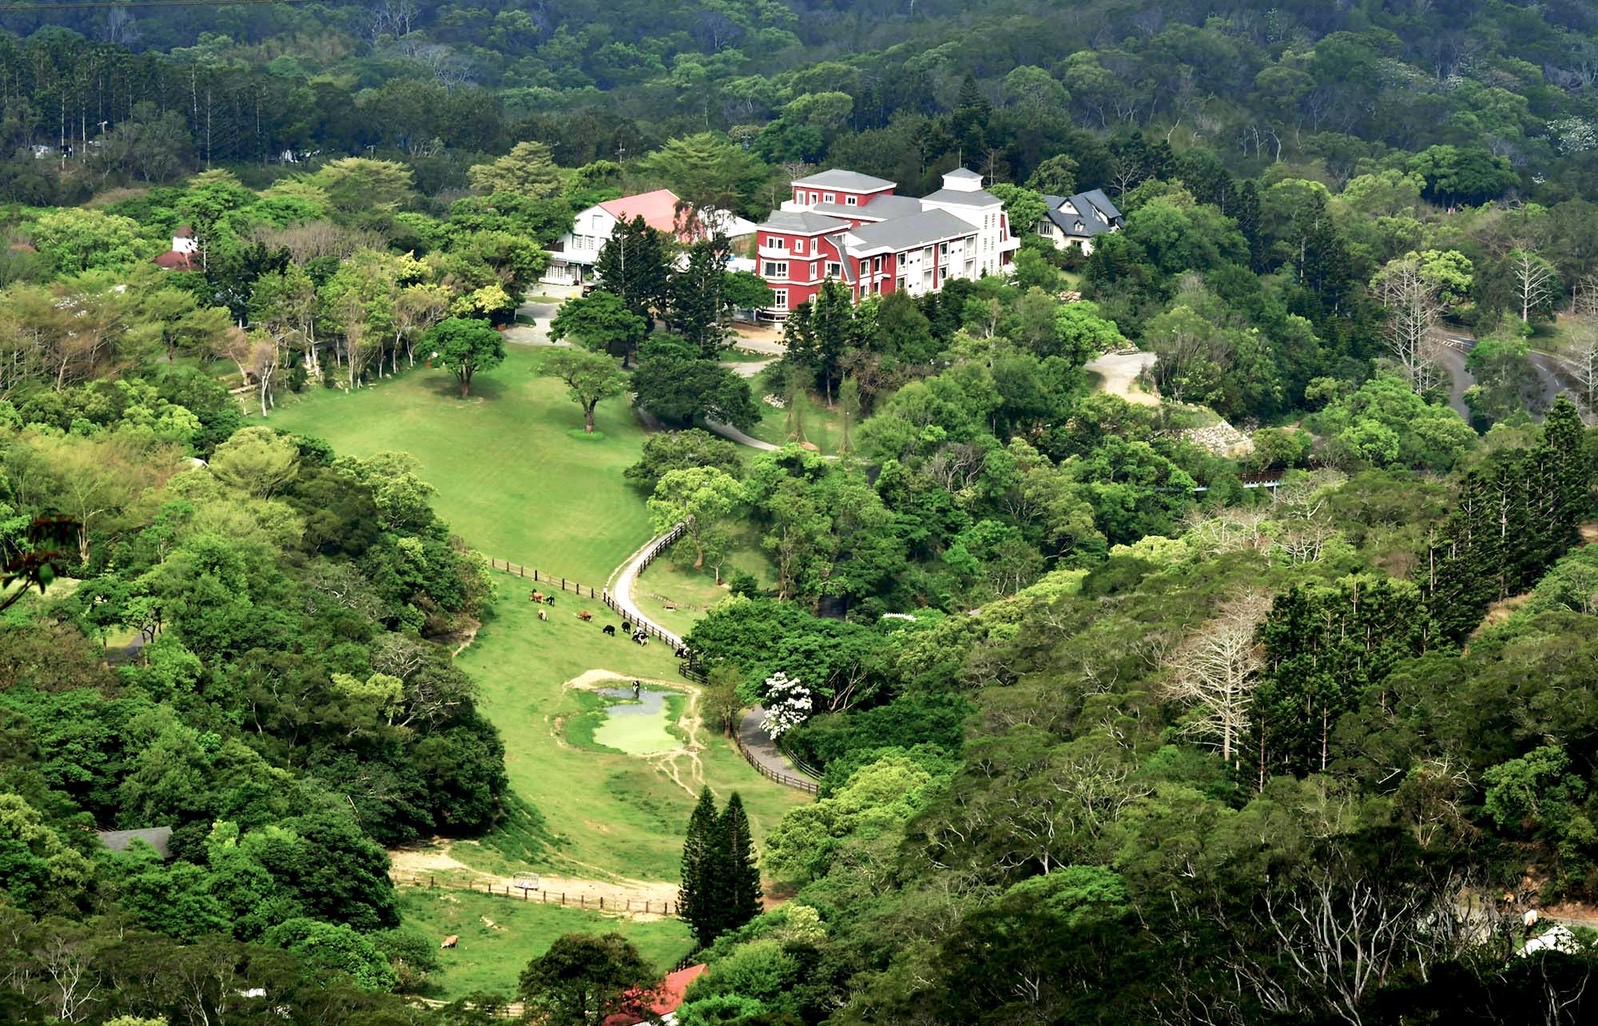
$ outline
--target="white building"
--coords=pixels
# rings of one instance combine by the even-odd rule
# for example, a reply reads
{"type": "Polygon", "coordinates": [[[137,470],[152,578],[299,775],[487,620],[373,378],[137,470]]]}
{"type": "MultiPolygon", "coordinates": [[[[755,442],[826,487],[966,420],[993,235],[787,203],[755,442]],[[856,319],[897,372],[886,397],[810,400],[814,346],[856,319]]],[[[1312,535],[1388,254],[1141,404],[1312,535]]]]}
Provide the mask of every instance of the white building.
{"type": "Polygon", "coordinates": [[[684,246],[719,233],[731,240],[747,236],[755,232],[755,224],[729,212],[715,209],[692,211],[670,190],[662,189],[607,201],[588,208],[576,215],[572,229],[560,237],[550,251],[550,262],[541,280],[550,284],[585,285],[594,281],[593,266],[618,223],[642,216],[648,226],[671,236],[684,246]]]}

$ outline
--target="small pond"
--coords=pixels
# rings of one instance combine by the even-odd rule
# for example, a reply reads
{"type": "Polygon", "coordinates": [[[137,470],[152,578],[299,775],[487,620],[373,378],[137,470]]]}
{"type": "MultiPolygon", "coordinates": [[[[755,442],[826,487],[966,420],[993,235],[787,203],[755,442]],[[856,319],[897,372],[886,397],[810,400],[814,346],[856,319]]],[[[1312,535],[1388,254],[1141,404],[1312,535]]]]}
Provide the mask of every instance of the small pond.
{"type": "Polygon", "coordinates": [[[593,733],[593,739],[596,744],[635,755],[647,755],[681,748],[682,741],[666,728],[676,720],[683,695],[676,691],[644,687],[635,701],[631,685],[597,689],[596,693],[606,699],[605,714],[593,733]]]}

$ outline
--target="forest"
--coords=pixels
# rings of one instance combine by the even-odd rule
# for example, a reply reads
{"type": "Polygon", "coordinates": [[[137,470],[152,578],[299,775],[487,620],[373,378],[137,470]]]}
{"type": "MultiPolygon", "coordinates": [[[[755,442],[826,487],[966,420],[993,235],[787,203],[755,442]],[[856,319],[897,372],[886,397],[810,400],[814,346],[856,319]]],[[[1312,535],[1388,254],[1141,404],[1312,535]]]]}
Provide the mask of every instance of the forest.
{"type": "MultiPolygon", "coordinates": [[[[436,839],[516,838],[517,872],[554,857],[567,830],[515,791],[514,727],[483,712],[491,693],[458,663],[508,627],[483,540],[453,530],[434,466],[282,426],[301,408],[376,419],[403,382],[442,380],[415,432],[453,437],[452,412],[506,405],[511,368],[553,381],[569,431],[520,441],[629,454],[611,500],[660,531],[688,522],[672,571],[718,597],[681,624],[692,657],[679,668],[716,728],[758,704],[786,756],[816,775],[817,796],[752,829],[739,796],[692,788],[649,814],[685,836],[683,890],[709,870],[713,835],[737,849],[737,915],[691,909],[692,961],[707,963],[677,1015],[682,1026],[883,1023],[1580,1024],[1598,1007],[1598,716],[1598,507],[1598,13],[1582,2],[1285,3],[789,0],[483,5],[379,2],[0,7],[0,1021],[131,1026],[289,1022],[466,1026],[500,1015],[587,1026],[630,1009],[663,973],[620,936],[565,935],[495,989],[441,1001],[439,939],[403,917],[388,852],[436,839]],[[717,237],[684,244],[638,220],[621,224],[599,260],[600,288],[532,318],[551,248],[590,204],[660,187],[678,194],[680,220],[720,207],[760,221],[804,174],[832,166],[884,177],[919,196],[955,166],[980,172],[1023,238],[1011,274],[852,302],[836,281],[770,333],[783,352],[747,376],[732,345],[734,311],[765,305],[762,283],[725,268],[741,244],[717,237]],[[1085,254],[1032,233],[1048,199],[1102,188],[1125,217],[1085,254]],[[95,832],[171,826],[170,851],[104,849],[95,832]],[[1135,350],[1154,359],[1125,391],[1110,387],[1098,358],[1135,350]],[[508,354],[535,327],[563,348],[508,354]],[[773,437],[767,450],[723,438],[726,427],[773,437]]],[[[581,522],[586,513],[535,499],[527,518],[581,522]]]]}

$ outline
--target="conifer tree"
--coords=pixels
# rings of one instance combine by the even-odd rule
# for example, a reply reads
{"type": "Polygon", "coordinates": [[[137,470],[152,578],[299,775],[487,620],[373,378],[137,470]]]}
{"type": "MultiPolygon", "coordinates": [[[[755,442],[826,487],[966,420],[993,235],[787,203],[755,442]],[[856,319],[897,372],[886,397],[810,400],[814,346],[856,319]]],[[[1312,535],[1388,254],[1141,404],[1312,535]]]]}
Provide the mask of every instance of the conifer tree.
{"type": "Polygon", "coordinates": [[[681,886],[679,892],[679,914],[689,925],[698,943],[703,945],[709,944],[717,934],[722,917],[721,904],[720,865],[725,848],[711,790],[707,785],[702,790],[689,822],[683,850],[681,886]]]}
{"type": "Polygon", "coordinates": [[[599,279],[598,289],[618,295],[633,313],[645,318],[651,324],[654,310],[666,311],[669,305],[670,249],[666,235],[647,225],[639,215],[630,221],[619,220],[609,239],[599,253],[594,269],[599,279]]]}
{"type": "Polygon", "coordinates": [[[730,930],[740,927],[759,914],[761,893],[759,870],[755,859],[748,820],[739,793],[733,792],[720,818],[719,831],[723,845],[722,868],[726,875],[724,885],[718,889],[724,914],[723,929],[730,930]]]}

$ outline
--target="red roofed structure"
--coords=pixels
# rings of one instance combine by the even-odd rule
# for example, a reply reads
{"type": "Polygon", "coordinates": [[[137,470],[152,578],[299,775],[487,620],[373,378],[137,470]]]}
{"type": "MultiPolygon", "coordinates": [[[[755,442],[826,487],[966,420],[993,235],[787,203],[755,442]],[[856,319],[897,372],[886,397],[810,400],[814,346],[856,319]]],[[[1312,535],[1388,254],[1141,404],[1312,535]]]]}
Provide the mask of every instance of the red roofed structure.
{"type": "Polygon", "coordinates": [[[156,257],[154,261],[158,267],[167,270],[197,270],[193,257],[198,251],[198,242],[191,226],[183,225],[173,233],[171,250],[156,257]]]}
{"type": "Polygon", "coordinates": [[[754,234],[755,224],[727,211],[707,208],[694,211],[695,217],[685,217],[682,200],[667,188],[602,202],[575,215],[572,229],[555,242],[550,251],[551,258],[542,281],[553,284],[591,285],[594,279],[593,266],[618,224],[642,217],[646,225],[671,237],[684,247],[718,232],[731,240],[754,234]]]}
{"type": "MultiPolygon", "coordinates": [[[[708,968],[707,964],[701,963],[668,974],[656,988],[654,999],[650,1004],[651,1011],[664,1022],[669,1024],[674,1022],[674,1013],[683,1003],[687,987],[706,972],[708,968]]],[[[606,1017],[602,1026],[635,1026],[648,1020],[626,1013],[617,1013],[606,1017]]]]}
{"type": "Polygon", "coordinates": [[[598,206],[619,220],[631,221],[640,215],[649,227],[668,234],[676,234],[676,210],[679,199],[671,190],[661,189],[650,192],[602,202],[598,206]]]}

